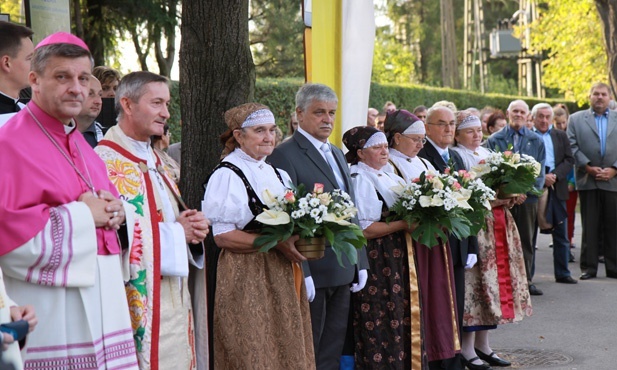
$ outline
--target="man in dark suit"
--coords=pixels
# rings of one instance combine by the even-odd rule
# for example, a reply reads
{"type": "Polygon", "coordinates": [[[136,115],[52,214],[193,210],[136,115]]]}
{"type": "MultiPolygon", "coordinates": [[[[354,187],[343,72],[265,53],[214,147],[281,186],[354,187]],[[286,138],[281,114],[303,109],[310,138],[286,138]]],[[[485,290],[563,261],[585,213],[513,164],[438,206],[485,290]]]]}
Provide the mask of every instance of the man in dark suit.
{"type": "MultiPolygon", "coordinates": [[[[426,159],[442,174],[452,164],[454,170],[465,169],[463,161],[458,152],[448,149],[454,140],[455,126],[454,114],[449,108],[441,106],[428,109],[425,125],[427,138],[427,142],[417,155],[420,157],[426,159]]],[[[450,234],[449,242],[454,270],[454,276],[456,292],[459,335],[462,328],[462,322],[464,310],[465,292],[465,268],[472,268],[477,261],[477,237],[472,237],[460,240],[450,234]]],[[[462,369],[462,364],[456,356],[454,359],[444,360],[442,364],[429,363],[430,368],[462,369]]]]}
{"type": "MultiPolygon", "coordinates": [[[[296,96],[296,113],[299,124],[298,129],[291,138],[276,148],[268,160],[275,167],[286,170],[295,185],[304,184],[307,189],[313,189],[315,183],[323,183],[325,192],[341,189],[347,192],[355,200],[347,163],[341,150],[327,141],[332,132],[338,101],[335,92],[327,86],[319,84],[306,84],[301,87],[296,96]]],[[[366,284],[368,263],[365,249],[358,251],[358,270],[344,257],[344,267],[340,266],[333,251],[328,246],[322,259],[303,263],[303,267],[310,304],[314,346],[317,369],[337,370],[345,339],[350,303],[350,289],[355,292],[361,290],[366,284]],[[357,270],[358,282],[352,285],[357,270]]]]}
{"type": "Polygon", "coordinates": [[[599,242],[603,243],[607,278],[617,278],[617,199],[617,145],[617,129],[617,113],[608,109],[611,95],[609,86],[603,83],[597,83],[592,86],[590,93],[590,109],[574,113],[570,118],[568,125],[567,133],[576,163],[575,168],[576,182],[580,197],[581,215],[583,230],[580,263],[582,274],[580,279],[585,280],[597,277],[599,242]]]}
{"type": "MultiPolygon", "coordinates": [[[[539,191],[543,190],[545,170],[544,166],[546,153],[543,140],[536,134],[526,127],[529,110],[527,103],[521,100],[516,100],[511,102],[507,110],[508,126],[490,136],[485,145],[490,149],[504,152],[511,147],[514,152],[531,156],[540,163],[541,167],[540,173],[536,180],[535,188],[539,191]]],[[[544,293],[532,283],[535,260],[535,243],[537,232],[537,220],[538,196],[528,194],[517,197],[517,204],[510,210],[518,228],[522,246],[530,295],[541,295],[544,293]]]]}
{"type": "Polygon", "coordinates": [[[573,284],[578,283],[571,276],[568,266],[568,262],[570,254],[570,245],[567,233],[567,217],[566,202],[569,197],[567,177],[574,164],[574,160],[567,135],[564,131],[553,129],[553,108],[547,103],[535,104],[531,112],[536,132],[544,142],[546,155],[544,187],[549,190],[549,208],[553,210],[552,226],[554,273],[556,282],[560,283],[573,284]],[[559,213],[564,217],[559,217],[559,213]]]}

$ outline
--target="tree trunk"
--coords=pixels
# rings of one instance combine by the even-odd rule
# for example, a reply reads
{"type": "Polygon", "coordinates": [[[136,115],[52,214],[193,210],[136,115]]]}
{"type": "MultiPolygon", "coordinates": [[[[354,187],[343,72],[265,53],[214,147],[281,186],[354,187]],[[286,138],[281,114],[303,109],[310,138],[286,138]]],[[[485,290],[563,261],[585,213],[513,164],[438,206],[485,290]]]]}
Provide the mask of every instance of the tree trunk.
{"type": "Polygon", "coordinates": [[[86,6],[87,16],[84,20],[84,39],[90,50],[94,60],[94,65],[96,66],[105,64],[105,47],[103,37],[106,33],[102,10],[104,5],[104,0],[86,0],[86,6]]]}
{"type": "Polygon", "coordinates": [[[213,168],[219,161],[222,148],[217,138],[227,129],[222,116],[227,109],[252,100],[255,82],[254,66],[249,46],[248,9],[248,0],[182,0],[182,35],[180,53],[180,91],[182,118],[182,167],[181,190],[188,207],[199,208],[204,192],[202,185],[213,168]]]}
{"type": "Polygon", "coordinates": [[[456,89],[460,88],[460,82],[457,62],[456,41],[453,4],[452,0],[440,0],[441,10],[441,35],[442,57],[442,71],[443,87],[451,87],[456,89]]]}
{"type": "Polygon", "coordinates": [[[608,64],[609,80],[613,95],[615,98],[617,91],[617,0],[596,0],[595,2],[602,24],[603,31],[608,64]]]}
{"type": "Polygon", "coordinates": [[[82,16],[81,7],[81,1],[79,0],[74,0],[73,3],[73,13],[75,29],[75,35],[83,40],[84,38],[84,33],[82,16]]]}
{"type": "Polygon", "coordinates": [[[167,18],[165,26],[160,29],[154,41],[155,58],[159,67],[159,72],[161,75],[169,77],[174,62],[176,35],[176,28],[177,24],[176,19],[178,8],[178,0],[167,0],[161,5],[167,18]],[[166,39],[165,53],[163,53],[162,38],[163,33],[166,39]]]}
{"type": "MultiPolygon", "coordinates": [[[[181,190],[188,207],[199,209],[204,193],[202,185],[213,168],[219,161],[222,148],[217,138],[227,129],[223,116],[225,111],[230,108],[252,100],[255,83],[255,69],[249,45],[248,10],[248,0],[182,0],[182,10],[180,60],[180,91],[182,123],[181,190]]],[[[206,240],[205,267],[207,286],[206,291],[210,309],[208,313],[209,351],[210,369],[214,369],[213,336],[212,338],[213,319],[212,309],[214,300],[218,252],[211,233],[206,240]]],[[[197,275],[193,273],[189,280],[189,286],[197,275]]]]}

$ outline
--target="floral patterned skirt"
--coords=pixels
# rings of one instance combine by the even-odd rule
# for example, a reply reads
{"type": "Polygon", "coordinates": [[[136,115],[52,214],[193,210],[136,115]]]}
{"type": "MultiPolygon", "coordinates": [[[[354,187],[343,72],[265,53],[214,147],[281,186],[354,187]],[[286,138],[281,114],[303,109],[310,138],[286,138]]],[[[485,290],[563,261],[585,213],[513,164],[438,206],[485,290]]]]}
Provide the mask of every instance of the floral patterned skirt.
{"type": "Polygon", "coordinates": [[[369,265],[369,274],[367,284],[363,290],[352,295],[352,306],[356,368],[361,369],[422,369],[425,362],[422,347],[422,336],[419,296],[414,254],[411,244],[407,245],[406,238],[411,242],[404,232],[398,232],[368,241],[367,250],[369,265]],[[411,258],[407,257],[411,251],[411,258]],[[410,278],[410,264],[412,269],[410,278]]]}
{"type": "Polygon", "coordinates": [[[471,269],[465,271],[465,310],[463,320],[463,327],[496,325],[511,322],[519,321],[533,313],[528,289],[522,249],[518,231],[510,212],[503,207],[496,207],[486,219],[486,229],[481,231],[478,235],[478,263],[471,269]]]}

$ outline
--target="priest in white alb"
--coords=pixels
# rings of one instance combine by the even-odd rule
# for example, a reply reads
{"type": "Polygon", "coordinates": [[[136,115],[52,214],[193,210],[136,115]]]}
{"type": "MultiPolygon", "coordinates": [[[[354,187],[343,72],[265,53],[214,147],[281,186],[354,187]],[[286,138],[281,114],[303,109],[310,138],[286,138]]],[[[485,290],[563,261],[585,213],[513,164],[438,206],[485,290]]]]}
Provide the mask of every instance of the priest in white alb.
{"type": "Polygon", "coordinates": [[[169,113],[170,92],[167,78],[148,72],[134,72],[123,77],[116,92],[116,108],[119,113],[117,125],[110,128],[95,150],[106,164],[110,180],[115,184],[123,199],[130,204],[131,213],[135,216],[134,237],[130,253],[130,277],[126,289],[133,322],[133,328],[140,370],[194,369],[198,358],[202,370],[207,363],[207,331],[205,315],[199,308],[205,309],[205,282],[202,269],[201,279],[196,279],[204,285],[195,289],[195,306],[198,311],[193,321],[191,295],[188,290],[189,262],[201,270],[204,260],[203,241],[208,232],[208,222],[203,213],[186,207],[174,182],[150,144],[150,137],[154,135],[162,136],[169,113]]]}

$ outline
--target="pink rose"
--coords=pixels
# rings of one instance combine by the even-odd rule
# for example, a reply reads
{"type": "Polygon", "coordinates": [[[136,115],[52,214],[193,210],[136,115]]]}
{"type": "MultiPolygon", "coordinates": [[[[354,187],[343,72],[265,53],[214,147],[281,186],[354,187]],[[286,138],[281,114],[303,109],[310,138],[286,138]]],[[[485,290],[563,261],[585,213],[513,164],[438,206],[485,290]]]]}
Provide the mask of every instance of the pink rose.
{"type": "Polygon", "coordinates": [[[471,175],[470,174],[466,172],[463,176],[464,179],[470,179],[471,177],[471,175]]]}
{"type": "Polygon", "coordinates": [[[453,185],[454,189],[456,190],[460,190],[461,186],[458,182],[455,182],[453,185]]]}
{"type": "Polygon", "coordinates": [[[479,164],[486,164],[486,162],[483,158],[482,160],[479,160],[481,161],[477,163],[479,164]]]}
{"type": "Polygon", "coordinates": [[[431,181],[434,177],[433,175],[428,175],[425,177],[427,181],[431,181]]]}
{"type": "Polygon", "coordinates": [[[448,166],[446,169],[445,167],[444,173],[446,174],[450,174],[450,169],[448,166]]]}
{"type": "Polygon", "coordinates": [[[284,199],[289,203],[294,203],[296,199],[295,200],[295,196],[292,190],[287,190],[287,191],[284,196],[284,199]]]}
{"type": "Polygon", "coordinates": [[[508,158],[512,156],[513,152],[511,151],[505,151],[503,152],[504,156],[506,156],[508,158]]]}
{"type": "Polygon", "coordinates": [[[320,183],[316,183],[315,182],[313,191],[315,194],[319,194],[323,193],[324,189],[324,185],[320,183]]]}
{"type": "Polygon", "coordinates": [[[419,183],[420,181],[420,179],[419,178],[415,178],[411,181],[414,183],[419,183]]]}

